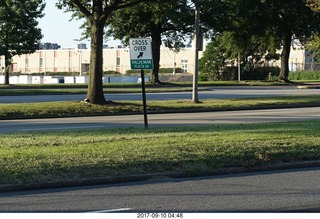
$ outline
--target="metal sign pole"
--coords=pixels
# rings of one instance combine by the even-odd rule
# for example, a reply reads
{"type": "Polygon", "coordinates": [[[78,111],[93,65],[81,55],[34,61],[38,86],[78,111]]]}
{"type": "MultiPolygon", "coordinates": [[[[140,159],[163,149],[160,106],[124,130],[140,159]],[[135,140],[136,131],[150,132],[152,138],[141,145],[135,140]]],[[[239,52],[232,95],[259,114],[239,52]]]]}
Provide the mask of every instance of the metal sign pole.
{"type": "Polygon", "coordinates": [[[145,76],[144,71],[145,70],[141,69],[141,78],[142,90],[143,106],[144,120],[145,128],[148,128],[148,123],[147,112],[146,99],[145,84],[145,76]]]}

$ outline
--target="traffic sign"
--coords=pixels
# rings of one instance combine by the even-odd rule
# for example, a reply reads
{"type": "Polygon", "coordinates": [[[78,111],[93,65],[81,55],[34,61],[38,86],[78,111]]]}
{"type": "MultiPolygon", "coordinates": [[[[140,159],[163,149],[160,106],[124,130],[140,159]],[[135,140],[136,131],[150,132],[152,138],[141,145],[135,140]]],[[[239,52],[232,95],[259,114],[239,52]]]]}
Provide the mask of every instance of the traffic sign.
{"type": "Polygon", "coordinates": [[[151,40],[152,39],[146,38],[131,38],[130,40],[129,38],[130,55],[131,69],[153,69],[152,49],[151,40]]]}

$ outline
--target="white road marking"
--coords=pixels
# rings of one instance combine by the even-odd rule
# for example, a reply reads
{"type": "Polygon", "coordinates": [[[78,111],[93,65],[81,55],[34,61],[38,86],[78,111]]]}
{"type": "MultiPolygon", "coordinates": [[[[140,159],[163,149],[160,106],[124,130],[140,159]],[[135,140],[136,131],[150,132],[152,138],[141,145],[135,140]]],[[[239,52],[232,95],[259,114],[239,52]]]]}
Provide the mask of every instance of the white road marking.
{"type": "Polygon", "coordinates": [[[121,208],[119,209],[102,210],[96,211],[86,212],[89,213],[106,213],[119,212],[133,210],[130,208],[121,208]]]}

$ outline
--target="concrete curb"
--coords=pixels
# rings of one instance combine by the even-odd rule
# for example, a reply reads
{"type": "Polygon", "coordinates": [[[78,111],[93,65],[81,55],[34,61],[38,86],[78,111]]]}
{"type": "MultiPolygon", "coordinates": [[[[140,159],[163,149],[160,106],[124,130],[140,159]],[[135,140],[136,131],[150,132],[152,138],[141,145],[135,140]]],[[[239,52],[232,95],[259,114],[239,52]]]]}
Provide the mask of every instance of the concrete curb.
{"type": "Polygon", "coordinates": [[[153,178],[185,178],[205,176],[215,176],[229,174],[233,174],[250,172],[267,171],[281,170],[301,168],[320,167],[320,161],[314,160],[316,161],[308,161],[288,163],[281,163],[277,164],[260,166],[250,167],[243,167],[221,168],[214,171],[208,172],[201,172],[197,174],[184,173],[176,172],[169,172],[149,174],[135,175],[127,176],[111,177],[93,178],[87,179],[69,180],[65,180],[61,181],[40,183],[26,184],[14,184],[0,185],[0,192],[12,192],[26,190],[49,189],[67,187],[90,186],[96,185],[111,184],[144,181],[149,180],[153,178]]]}
{"type": "Polygon", "coordinates": [[[0,185],[0,192],[8,192],[24,190],[46,189],[56,188],[67,187],[86,186],[104,184],[122,183],[129,182],[133,182],[147,180],[153,177],[153,175],[149,175],[147,174],[145,175],[140,175],[124,176],[114,177],[92,178],[80,179],[72,180],[68,179],[66,180],[51,182],[38,183],[26,184],[12,184],[0,185]]]}

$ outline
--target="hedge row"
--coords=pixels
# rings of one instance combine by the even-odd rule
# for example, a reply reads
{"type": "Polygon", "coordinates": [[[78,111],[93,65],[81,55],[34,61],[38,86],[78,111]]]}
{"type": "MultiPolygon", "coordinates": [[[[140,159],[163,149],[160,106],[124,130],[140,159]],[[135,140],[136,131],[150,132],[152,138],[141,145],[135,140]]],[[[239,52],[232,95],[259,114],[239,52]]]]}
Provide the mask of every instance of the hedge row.
{"type": "Polygon", "coordinates": [[[304,81],[311,80],[320,80],[320,71],[300,71],[298,72],[290,72],[289,76],[289,80],[306,80],[304,81]]]}
{"type": "MultiPolygon", "coordinates": [[[[260,68],[255,68],[254,71],[245,71],[241,72],[241,79],[244,80],[248,80],[273,81],[277,80],[280,73],[280,68],[278,67],[258,67],[260,68]]],[[[229,67],[225,69],[225,71],[218,74],[214,74],[206,73],[207,74],[200,73],[199,80],[205,81],[212,80],[222,80],[220,81],[227,80],[237,80],[238,78],[238,71],[237,67],[229,67]]],[[[320,80],[320,71],[299,71],[295,72],[290,72],[289,75],[289,80],[294,81],[300,81],[298,80],[306,81],[310,80],[315,81],[320,80]]]]}
{"type": "MultiPolygon", "coordinates": [[[[240,76],[242,81],[243,80],[259,80],[264,81],[273,80],[278,77],[280,72],[280,68],[278,67],[259,67],[257,68],[256,68],[252,71],[242,71],[240,76]]],[[[238,68],[236,67],[226,67],[223,71],[215,74],[213,73],[200,73],[199,80],[205,81],[212,80],[222,80],[220,81],[237,80],[238,78],[238,68]]]]}

